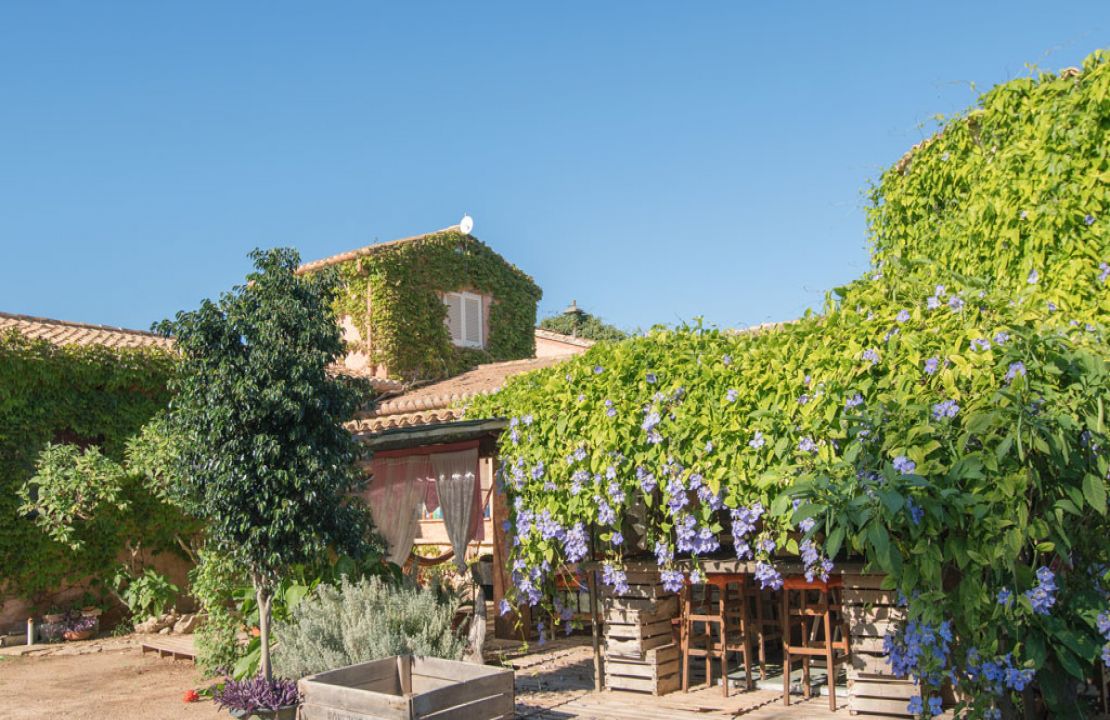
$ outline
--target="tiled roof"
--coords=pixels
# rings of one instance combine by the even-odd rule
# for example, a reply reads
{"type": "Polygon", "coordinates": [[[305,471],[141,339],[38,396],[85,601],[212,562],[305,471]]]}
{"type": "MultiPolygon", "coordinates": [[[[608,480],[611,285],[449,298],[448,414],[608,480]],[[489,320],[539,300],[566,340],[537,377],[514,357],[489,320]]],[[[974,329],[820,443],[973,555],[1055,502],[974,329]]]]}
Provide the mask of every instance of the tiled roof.
{"type": "Polygon", "coordinates": [[[0,312],[0,334],[13,330],[31,339],[45,340],[59,346],[76,345],[80,346],[97,345],[113,348],[157,347],[164,348],[172,348],[172,340],[150,332],[100,325],[72,322],[0,312]]]}
{"type": "Polygon", "coordinates": [[[418,388],[397,396],[383,400],[371,411],[359,414],[349,426],[356,433],[376,433],[393,429],[451,422],[461,418],[461,409],[456,406],[464,399],[499,390],[508,378],[526,372],[551,366],[563,361],[567,357],[545,357],[486,364],[452,378],[418,388]]]}
{"type": "Polygon", "coordinates": [[[595,343],[593,340],[564,334],[539,328],[536,328],[534,332],[536,338],[544,339],[568,344],[586,348],[592,347],[595,343]]]}
{"type": "Polygon", "coordinates": [[[368,381],[375,391],[379,393],[395,393],[403,390],[405,386],[403,382],[396,380],[375,375],[364,369],[357,369],[351,368],[341,363],[334,363],[327,369],[332,375],[362,378],[368,381]]]}
{"type": "Polygon", "coordinates": [[[300,274],[332,265],[344,262],[360,257],[374,254],[393,247],[437,235],[450,232],[459,232],[459,227],[455,225],[440,230],[398,239],[371,244],[363,247],[302,264],[296,272],[300,274]]]}

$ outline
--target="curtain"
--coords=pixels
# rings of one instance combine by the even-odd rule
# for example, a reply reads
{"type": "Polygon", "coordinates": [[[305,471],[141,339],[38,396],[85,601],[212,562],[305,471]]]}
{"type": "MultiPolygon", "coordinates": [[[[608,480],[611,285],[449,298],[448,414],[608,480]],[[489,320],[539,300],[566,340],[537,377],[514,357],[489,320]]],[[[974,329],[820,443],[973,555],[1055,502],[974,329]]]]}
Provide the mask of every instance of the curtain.
{"type": "Polygon", "coordinates": [[[402,566],[411,553],[418,524],[419,501],[425,497],[433,474],[428,455],[373,459],[372,471],[373,475],[367,493],[367,499],[376,528],[387,542],[390,550],[389,560],[402,566]]]}
{"type": "Polygon", "coordinates": [[[455,554],[455,562],[460,572],[466,568],[465,555],[467,546],[475,531],[475,524],[481,529],[480,484],[477,477],[478,468],[477,463],[478,455],[476,447],[465,451],[438,453],[429,456],[435,480],[439,503],[442,508],[445,526],[455,554]]]}

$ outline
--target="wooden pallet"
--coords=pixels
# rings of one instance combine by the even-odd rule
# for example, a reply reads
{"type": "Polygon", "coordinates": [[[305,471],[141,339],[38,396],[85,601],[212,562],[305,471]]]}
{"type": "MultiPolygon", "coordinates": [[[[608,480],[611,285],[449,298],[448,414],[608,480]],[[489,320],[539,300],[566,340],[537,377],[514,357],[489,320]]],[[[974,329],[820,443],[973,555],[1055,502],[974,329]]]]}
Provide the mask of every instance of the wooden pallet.
{"type": "Polygon", "coordinates": [[[648,692],[654,695],[663,695],[677,690],[680,686],[680,653],[677,644],[671,644],[629,656],[606,654],[606,684],[609,689],[648,692]]]}
{"type": "Polygon", "coordinates": [[[170,656],[174,659],[196,660],[196,650],[193,635],[177,636],[159,636],[143,642],[141,646],[142,655],[148,652],[157,652],[160,657],[170,656]]]}
{"type": "Polygon", "coordinates": [[[884,652],[884,639],[888,632],[893,632],[904,616],[904,610],[896,605],[896,593],[881,589],[882,575],[845,575],[843,595],[846,615],[849,619],[852,655],[848,669],[849,707],[851,713],[878,713],[902,717],[913,717],[907,710],[910,697],[918,693],[919,689],[908,679],[895,676],[884,652]]]}
{"type": "Polygon", "coordinates": [[[604,642],[606,669],[606,686],[611,689],[644,692],[661,695],[679,688],[679,650],[673,635],[672,620],[678,613],[678,599],[675,594],[664,589],[658,572],[628,572],[629,588],[618,595],[611,587],[603,591],[604,642]]]}

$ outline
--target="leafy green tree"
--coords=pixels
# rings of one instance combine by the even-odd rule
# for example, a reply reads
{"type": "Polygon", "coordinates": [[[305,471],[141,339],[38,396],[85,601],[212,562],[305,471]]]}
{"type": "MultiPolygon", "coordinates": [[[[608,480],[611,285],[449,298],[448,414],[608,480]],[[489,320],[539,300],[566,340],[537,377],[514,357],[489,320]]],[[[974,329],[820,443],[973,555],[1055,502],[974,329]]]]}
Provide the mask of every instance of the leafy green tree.
{"type": "Polygon", "coordinates": [[[357,443],[343,425],[355,410],[361,396],[356,387],[330,374],[327,368],[346,351],[331,306],[335,285],[334,274],[318,273],[302,277],[295,274],[300,258],[291,248],[251,252],[256,267],[245,284],[159,325],[160,331],[174,335],[182,357],[180,370],[171,384],[176,394],[168,416],[176,435],[181,487],[186,505],[206,523],[207,546],[227,555],[248,574],[258,600],[262,675],[272,681],[269,647],[272,603],[275,589],[291,566],[319,560],[333,546],[359,556],[369,529],[368,513],[350,494],[362,481],[354,463],[358,455],[357,443]]]}
{"type": "Polygon", "coordinates": [[[628,333],[615,326],[604,322],[601,318],[581,310],[573,312],[562,312],[543,319],[539,324],[540,328],[549,331],[596,341],[619,341],[628,337],[628,333]]]}

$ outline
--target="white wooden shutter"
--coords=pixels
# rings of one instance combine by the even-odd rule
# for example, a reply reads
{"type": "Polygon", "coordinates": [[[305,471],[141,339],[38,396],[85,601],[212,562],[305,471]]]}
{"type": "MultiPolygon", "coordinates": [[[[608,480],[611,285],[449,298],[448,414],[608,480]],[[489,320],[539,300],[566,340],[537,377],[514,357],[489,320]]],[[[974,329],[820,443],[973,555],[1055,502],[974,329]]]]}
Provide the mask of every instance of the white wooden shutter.
{"type": "Polygon", "coordinates": [[[462,297],[457,293],[445,293],[443,297],[443,301],[447,308],[446,324],[452,341],[457,345],[463,343],[463,314],[462,297]]]}
{"type": "Polygon", "coordinates": [[[465,345],[479,347],[483,346],[482,329],[482,300],[480,296],[464,294],[462,298],[464,305],[463,317],[465,334],[464,339],[465,345]]]}

